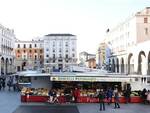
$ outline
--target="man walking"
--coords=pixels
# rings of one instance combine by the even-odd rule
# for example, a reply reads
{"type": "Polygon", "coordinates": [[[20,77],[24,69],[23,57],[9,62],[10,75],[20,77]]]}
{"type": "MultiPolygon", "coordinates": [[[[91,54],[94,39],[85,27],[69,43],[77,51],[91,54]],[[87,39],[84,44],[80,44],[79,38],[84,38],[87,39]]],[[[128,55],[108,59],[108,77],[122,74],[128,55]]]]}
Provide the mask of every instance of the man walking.
{"type": "Polygon", "coordinates": [[[105,97],[105,93],[104,93],[103,89],[100,89],[99,95],[98,95],[100,106],[100,111],[105,110],[105,105],[104,101],[105,97]]]}
{"type": "Polygon", "coordinates": [[[114,99],[115,107],[113,108],[117,109],[115,108],[120,108],[119,101],[119,96],[118,89],[115,89],[114,92],[114,99]]]}

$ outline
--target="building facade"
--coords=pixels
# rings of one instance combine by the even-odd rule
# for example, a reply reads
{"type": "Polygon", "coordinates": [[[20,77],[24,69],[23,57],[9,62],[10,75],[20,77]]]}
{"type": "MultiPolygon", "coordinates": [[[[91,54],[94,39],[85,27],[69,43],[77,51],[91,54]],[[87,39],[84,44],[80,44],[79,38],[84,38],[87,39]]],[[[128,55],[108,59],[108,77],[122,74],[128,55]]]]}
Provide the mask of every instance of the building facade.
{"type": "Polygon", "coordinates": [[[44,68],[45,68],[47,72],[54,71],[63,71],[67,70],[68,67],[72,65],[76,65],[77,63],[77,39],[75,35],[69,34],[47,34],[49,35],[45,35],[43,39],[44,39],[44,68]]]}
{"type": "Polygon", "coordinates": [[[5,75],[9,74],[14,73],[14,61],[15,57],[14,55],[14,51],[15,37],[14,30],[7,28],[1,25],[0,26],[0,75],[5,75]]]}
{"type": "Polygon", "coordinates": [[[96,53],[96,60],[97,68],[101,68],[105,66],[105,61],[106,63],[105,59],[105,55],[106,57],[105,52],[106,52],[105,49],[106,51],[106,46],[105,42],[101,43],[100,43],[96,53]]]}
{"type": "Polygon", "coordinates": [[[95,67],[96,63],[96,59],[95,61],[96,55],[94,54],[90,54],[84,51],[82,52],[80,52],[79,55],[79,65],[84,67],[92,67],[96,68],[96,65],[95,67]],[[91,66],[91,65],[92,65],[93,66],[91,66]]]}
{"type": "Polygon", "coordinates": [[[142,81],[138,83],[141,87],[143,84],[140,84],[144,82],[144,84],[150,83],[150,78],[149,76],[145,77],[144,76],[146,75],[150,75],[150,47],[149,49],[150,41],[150,7],[147,7],[143,10],[138,12],[127,19],[123,22],[112,29],[107,30],[106,39],[106,45],[107,43],[106,50],[107,57],[106,58],[107,64],[109,71],[110,71],[114,73],[123,73],[128,75],[129,74],[135,74],[142,75],[143,77],[138,81],[142,81]]]}
{"type": "Polygon", "coordinates": [[[44,55],[43,40],[39,40],[25,41],[16,40],[15,45],[15,54],[16,58],[15,63],[16,67],[16,71],[22,71],[30,69],[35,70],[42,68],[43,68],[44,59],[44,55]]]}

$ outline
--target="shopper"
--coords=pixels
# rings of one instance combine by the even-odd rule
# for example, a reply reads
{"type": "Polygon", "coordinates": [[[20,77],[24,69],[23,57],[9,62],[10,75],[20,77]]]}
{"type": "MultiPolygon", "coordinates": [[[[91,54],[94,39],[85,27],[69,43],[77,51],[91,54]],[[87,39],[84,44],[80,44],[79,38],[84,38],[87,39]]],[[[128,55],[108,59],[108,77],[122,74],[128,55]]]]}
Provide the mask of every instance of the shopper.
{"type": "Polygon", "coordinates": [[[150,102],[150,90],[148,90],[147,93],[147,101],[149,105],[150,102]]]}
{"type": "Polygon", "coordinates": [[[103,90],[104,89],[100,89],[99,95],[98,95],[100,106],[100,111],[105,110],[105,103],[104,102],[105,98],[105,94],[103,90]]]}
{"type": "Polygon", "coordinates": [[[112,102],[112,100],[113,92],[111,88],[110,87],[107,91],[106,96],[107,94],[107,100],[109,106],[112,102]]]}
{"type": "Polygon", "coordinates": [[[130,102],[131,98],[130,100],[131,91],[132,90],[128,89],[124,91],[125,101],[126,99],[126,104],[130,102]]]}
{"type": "Polygon", "coordinates": [[[78,101],[78,97],[80,96],[80,90],[76,88],[75,89],[73,93],[74,99],[74,100],[77,104],[78,101]]]}
{"type": "Polygon", "coordinates": [[[115,107],[113,108],[117,109],[115,108],[120,108],[119,101],[119,94],[118,89],[115,89],[114,92],[114,99],[115,107]]]}
{"type": "Polygon", "coordinates": [[[146,96],[147,90],[144,88],[142,92],[141,91],[141,96],[143,100],[143,103],[146,104],[147,94],[146,96]]]}
{"type": "Polygon", "coordinates": [[[53,102],[53,92],[51,88],[49,91],[49,98],[48,102],[51,103],[53,102]]]}

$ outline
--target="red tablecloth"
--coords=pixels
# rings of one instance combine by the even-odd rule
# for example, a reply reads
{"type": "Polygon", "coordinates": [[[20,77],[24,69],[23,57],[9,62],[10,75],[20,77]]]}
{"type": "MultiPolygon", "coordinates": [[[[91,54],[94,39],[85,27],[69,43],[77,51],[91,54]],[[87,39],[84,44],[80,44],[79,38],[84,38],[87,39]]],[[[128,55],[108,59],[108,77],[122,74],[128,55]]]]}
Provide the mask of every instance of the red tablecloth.
{"type": "MultiPolygon", "coordinates": [[[[23,96],[22,94],[21,98],[21,102],[47,102],[47,101],[49,97],[50,96],[23,96]]],[[[98,103],[99,101],[99,99],[95,97],[91,97],[81,96],[79,97],[78,97],[77,101],[80,103],[98,103]]],[[[131,103],[141,103],[142,101],[141,97],[137,96],[133,96],[135,97],[131,97],[131,103]]],[[[66,101],[65,97],[63,96],[62,96],[58,98],[60,103],[65,103],[66,101]]],[[[120,97],[119,99],[120,103],[125,103],[126,102],[124,97],[120,97]]],[[[114,98],[112,98],[112,102],[114,102],[114,98]]],[[[107,102],[107,99],[105,99],[105,102],[107,102]]]]}

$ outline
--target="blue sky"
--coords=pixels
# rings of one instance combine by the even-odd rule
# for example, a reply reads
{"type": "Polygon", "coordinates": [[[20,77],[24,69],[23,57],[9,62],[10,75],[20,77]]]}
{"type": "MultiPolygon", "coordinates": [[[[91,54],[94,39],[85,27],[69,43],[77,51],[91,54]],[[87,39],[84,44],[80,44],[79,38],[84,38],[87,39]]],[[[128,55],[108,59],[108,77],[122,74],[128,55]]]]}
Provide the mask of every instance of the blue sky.
{"type": "Polygon", "coordinates": [[[95,53],[98,45],[104,38],[105,33],[106,29],[114,26],[123,21],[131,15],[139,11],[144,9],[146,7],[150,7],[150,0],[0,0],[0,23],[6,27],[14,29],[17,38],[21,40],[30,40],[33,38],[51,33],[71,33],[77,35],[78,43],[78,52],[85,51],[91,53],[95,53]]]}

